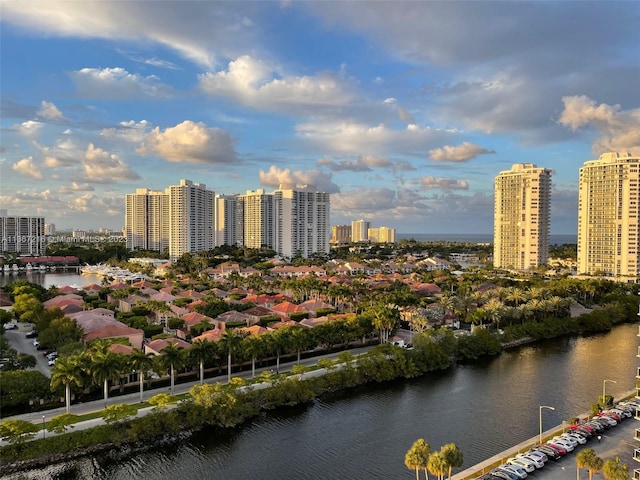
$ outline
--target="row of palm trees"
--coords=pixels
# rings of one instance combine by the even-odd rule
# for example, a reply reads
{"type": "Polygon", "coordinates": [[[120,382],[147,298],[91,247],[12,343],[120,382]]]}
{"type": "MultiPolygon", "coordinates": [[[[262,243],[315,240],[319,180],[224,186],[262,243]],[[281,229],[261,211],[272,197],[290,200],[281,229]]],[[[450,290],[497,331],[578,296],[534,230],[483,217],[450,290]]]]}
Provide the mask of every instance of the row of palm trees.
{"type": "Polygon", "coordinates": [[[109,349],[112,341],[95,340],[84,352],[58,358],[52,369],[51,387],[52,392],[64,386],[67,412],[70,408],[71,386],[87,388],[93,386],[101,386],[106,406],[110,385],[132,375],[137,375],[140,388],[140,402],[143,396],[145,376],[150,372],[170,375],[170,393],[174,393],[176,371],[186,368],[198,367],[200,383],[203,383],[205,366],[220,364],[226,356],[227,375],[230,382],[233,361],[251,361],[252,377],[255,377],[256,365],[260,360],[275,359],[276,368],[279,372],[281,355],[295,353],[299,364],[302,352],[315,348],[320,345],[326,348],[358,340],[371,333],[371,327],[364,318],[353,317],[345,320],[336,320],[324,323],[312,329],[298,325],[287,326],[261,335],[247,335],[240,331],[229,329],[224,332],[219,341],[196,340],[186,350],[169,341],[158,356],[150,356],[136,349],[129,355],[118,354],[109,349]]]}

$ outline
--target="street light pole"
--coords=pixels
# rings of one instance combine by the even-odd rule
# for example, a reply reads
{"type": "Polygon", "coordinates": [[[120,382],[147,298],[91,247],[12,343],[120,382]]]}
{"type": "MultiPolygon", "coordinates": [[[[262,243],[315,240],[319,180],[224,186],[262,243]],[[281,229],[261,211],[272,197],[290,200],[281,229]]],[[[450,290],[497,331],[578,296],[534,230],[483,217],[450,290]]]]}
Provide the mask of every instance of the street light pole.
{"type": "Polygon", "coordinates": [[[45,419],[45,415],[42,415],[43,434],[43,440],[46,440],[46,436],[45,419]]]}
{"type": "Polygon", "coordinates": [[[555,410],[555,408],[550,406],[542,405],[540,406],[539,407],[539,444],[542,444],[542,409],[544,408],[552,410],[555,410]]]}
{"type": "Polygon", "coordinates": [[[608,379],[604,379],[603,382],[603,387],[602,402],[602,406],[604,407],[606,403],[606,383],[608,382],[617,383],[616,381],[608,379]]]}

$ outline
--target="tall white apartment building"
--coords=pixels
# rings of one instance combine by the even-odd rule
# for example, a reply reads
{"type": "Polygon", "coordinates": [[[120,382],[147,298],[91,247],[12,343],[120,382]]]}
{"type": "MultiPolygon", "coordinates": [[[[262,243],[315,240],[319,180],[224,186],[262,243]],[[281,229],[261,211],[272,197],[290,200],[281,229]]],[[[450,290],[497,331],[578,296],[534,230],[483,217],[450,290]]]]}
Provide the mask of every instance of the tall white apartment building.
{"type": "Polygon", "coordinates": [[[640,223],[639,219],[640,157],[625,153],[610,152],[602,155],[598,159],[585,162],[579,173],[578,241],[577,250],[578,273],[593,275],[603,275],[629,281],[637,281],[640,273],[640,223]]]}
{"type": "Polygon", "coordinates": [[[243,228],[242,237],[244,247],[251,248],[257,249],[264,248],[274,249],[274,197],[273,193],[267,193],[262,189],[247,191],[245,195],[241,195],[237,198],[239,202],[238,206],[243,228]]]}
{"type": "Polygon", "coordinates": [[[170,258],[177,259],[185,253],[209,251],[215,247],[215,234],[214,201],[215,193],[207,189],[206,185],[181,178],[180,184],[168,187],[169,199],[169,252],[170,258]]]}
{"type": "Polygon", "coordinates": [[[242,235],[243,229],[241,212],[239,212],[239,206],[238,195],[215,195],[215,239],[216,246],[227,245],[235,246],[236,245],[242,245],[242,235]]]}
{"type": "Polygon", "coordinates": [[[274,250],[283,257],[291,258],[298,254],[305,258],[314,253],[328,253],[330,236],[329,214],[330,210],[330,195],[325,192],[318,192],[314,186],[304,185],[305,186],[281,185],[279,189],[274,192],[274,250]]]}
{"type": "Polygon", "coordinates": [[[44,217],[10,216],[7,214],[7,210],[2,209],[0,212],[0,253],[7,252],[22,255],[30,255],[39,256],[45,254],[46,248],[46,243],[44,231],[45,222],[44,217]]]}
{"type": "Polygon", "coordinates": [[[551,170],[528,163],[513,164],[511,170],[501,171],[495,179],[494,220],[494,267],[499,268],[524,271],[546,264],[548,260],[550,220],[551,170]]]}
{"type": "Polygon", "coordinates": [[[367,242],[369,239],[368,232],[371,227],[371,223],[368,221],[362,220],[356,220],[351,222],[351,232],[352,236],[351,241],[355,243],[356,242],[367,242]]]}
{"type": "Polygon", "coordinates": [[[149,250],[163,252],[169,250],[169,193],[165,191],[156,191],[142,188],[136,190],[136,194],[125,194],[125,231],[126,245],[129,250],[149,250]]]}

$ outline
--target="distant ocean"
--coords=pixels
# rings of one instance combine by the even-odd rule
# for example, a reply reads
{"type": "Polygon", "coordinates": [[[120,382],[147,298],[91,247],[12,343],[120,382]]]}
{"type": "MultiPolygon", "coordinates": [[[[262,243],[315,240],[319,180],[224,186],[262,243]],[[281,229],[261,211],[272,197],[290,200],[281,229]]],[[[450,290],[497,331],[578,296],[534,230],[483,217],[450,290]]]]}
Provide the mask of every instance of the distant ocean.
{"type": "MultiPolygon", "coordinates": [[[[493,243],[493,234],[458,234],[454,233],[446,234],[406,233],[396,233],[396,240],[403,240],[412,239],[421,242],[430,242],[445,241],[458,242],[481,243],[493,243]]],[[[577,244],[577,236],[570,234],[550,234],[550,245],[577,244]]]]}

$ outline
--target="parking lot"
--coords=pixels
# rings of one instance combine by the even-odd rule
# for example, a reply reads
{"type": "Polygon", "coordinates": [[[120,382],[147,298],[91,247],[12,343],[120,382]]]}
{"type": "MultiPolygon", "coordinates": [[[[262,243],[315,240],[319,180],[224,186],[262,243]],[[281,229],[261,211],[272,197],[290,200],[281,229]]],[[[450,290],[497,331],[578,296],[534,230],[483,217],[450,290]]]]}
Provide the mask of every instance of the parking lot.
{"type": "MultiPolygon", "coordinates": [[[[557,461],[549,460],[543,468],[534,472],[531,476],[542,480],[550,480],[589,479],[588,470],[583,469],[578,473],[576,461],[576,457],[579,451],[585,448],[593,448],[597,455],[604,460],[619,456],[621,461],[629,466],[630,475],[635,468],[640,468],[640,463],[633,459],[634,448],[640,448],[640,442],[634,439],[635,430],[640,428],[640,421],[628,417],[619,424],[604,431],[601,435],[600,440],[593,438],[584,445],[578,446],[574,451],[569,453],[557,461]]],[[[491,468],[487,466],[483,471],[483,465],[492,465],[499,458],[506,458],[513,453],[537,442],[537,436],[495,457],[453,476],[454,480],[468,478],[472,471],[477,472],[475,476],[479,476],[491,468]]],[[[602,472],[593,475],[593,479],[604,479],[602,472]]],[[[554,430],[561,430],[563,426],[557,426],[554,430]]],[[[551,430],[544,434],[550,434],[551,430]]]]}
{"type": "Polygon", "coordinates": [[[31,326],[27,327],[21,323],[18,328],[5,331],[5,336],[11,347],[20,352],[35,356],[37,364],[35,370],[40,371],[44,376],[51,377],[51,369],[48,364],[48,360],[42,351],[37,350],[33,343],[34,339],[25,337],[26,333],[32,330],[31,326]]]}

